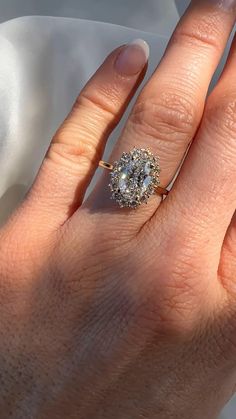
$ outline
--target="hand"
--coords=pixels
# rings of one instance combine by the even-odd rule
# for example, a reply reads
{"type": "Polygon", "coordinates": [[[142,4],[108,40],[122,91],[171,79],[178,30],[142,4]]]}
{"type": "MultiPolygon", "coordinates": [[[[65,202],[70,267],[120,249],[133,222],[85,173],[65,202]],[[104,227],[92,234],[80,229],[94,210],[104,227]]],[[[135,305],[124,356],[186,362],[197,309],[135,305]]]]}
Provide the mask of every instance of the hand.
{"type": "Polygon", "coordinates": [[[162,187],[167,186],[174,176],[190,142],[193,141],[177,179],[168,197],[163,201],[156,195],[136,210],[121,209],[109,197],[108,186],[109,178],[106,170],[92,193],[84,200],[86,190],[100,160],[108,137],[119,121],[128,103],[144,76],[148,52],[146,44],[141,41],[119,48],[111,54],[81,92],[69,116],[55,135],[30,193],[2,229],[0,235],[0,404],[1,418],[30,419],[78,418],[82,419],[169,418],[194,419],[215,417],[234,392],[236,379],[236,220],[234,215],[236,199],[236,85],[235,81],[236,51],[235,42],[221,78],[211,95],[206,99],[209,84],[235,21],[236,11],[233,2],[193,2],[177,28],[161,63],[140,94],[125,128],[112,153],[111,162],[135,146],[147,148],[160,157],[162,187]]]}

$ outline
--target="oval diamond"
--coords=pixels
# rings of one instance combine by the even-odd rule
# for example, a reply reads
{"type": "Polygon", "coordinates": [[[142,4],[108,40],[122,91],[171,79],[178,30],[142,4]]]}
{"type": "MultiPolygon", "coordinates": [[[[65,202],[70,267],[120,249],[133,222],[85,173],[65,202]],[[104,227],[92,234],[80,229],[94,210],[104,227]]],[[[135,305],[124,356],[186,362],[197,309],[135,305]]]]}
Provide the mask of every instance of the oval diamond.
{"type": "Polygon", "coordinates": [[[137,208],[141,203],[146,202],[151,195],[155,192],[155,188],[160,183],[159,178],[160,170],[158,157],[154,156],[149,150],[135,148],[128,153],[123,153],[119,161],[115,162],[111,174],[110,188],[112,193],[112,198],[116,200],[121,207],[137,208]]]}

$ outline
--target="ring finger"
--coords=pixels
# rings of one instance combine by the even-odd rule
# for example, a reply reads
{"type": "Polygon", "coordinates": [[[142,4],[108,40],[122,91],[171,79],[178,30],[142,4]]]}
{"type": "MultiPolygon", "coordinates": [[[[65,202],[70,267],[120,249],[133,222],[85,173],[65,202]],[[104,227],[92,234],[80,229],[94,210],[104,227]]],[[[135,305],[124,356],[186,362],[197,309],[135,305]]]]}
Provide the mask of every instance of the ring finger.
{"type": "MultiPolygon", "coordinates": [[[[130,151],[133,147],[148,148],[160,158],[161,173],[160,178],[162,187],[166,187],[171,181],[179,166],[188,146],[195,134],[201,119],[210,82],[221,56],[233,26],[236,12],[231,1],[193,1],[177,27],[173,35],[166,52],[159,66],[139,96],[123,132],[114,149],[110,158],[111,162],[118,159],[123,151],[130,151]]],[[[111,207],[111,202],[108,198],[108,176],[107,171],[101,178],[98,185],[84,206],[100,207],[111,207]]],[[[153,196],[149,205],[139,209],[137,219],[142,223],[149,218],[156,209],[161,200],[153,196]]]]}

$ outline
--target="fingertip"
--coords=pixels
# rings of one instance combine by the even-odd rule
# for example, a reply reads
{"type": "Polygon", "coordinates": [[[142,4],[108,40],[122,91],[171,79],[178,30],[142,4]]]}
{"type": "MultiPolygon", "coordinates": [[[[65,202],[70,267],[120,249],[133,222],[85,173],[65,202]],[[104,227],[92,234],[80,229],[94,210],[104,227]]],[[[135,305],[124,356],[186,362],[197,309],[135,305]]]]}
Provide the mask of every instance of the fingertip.
{"type": "Polygon", "coordinates": [[[147,63],[149,58],[150,50],[149,46],[145,40],[141,39],[136,39],[123,47],[119,51],[114,63],[114,66],[117,73],[123,76],[134,76],[141,72],[145,67],[147,63]]]}

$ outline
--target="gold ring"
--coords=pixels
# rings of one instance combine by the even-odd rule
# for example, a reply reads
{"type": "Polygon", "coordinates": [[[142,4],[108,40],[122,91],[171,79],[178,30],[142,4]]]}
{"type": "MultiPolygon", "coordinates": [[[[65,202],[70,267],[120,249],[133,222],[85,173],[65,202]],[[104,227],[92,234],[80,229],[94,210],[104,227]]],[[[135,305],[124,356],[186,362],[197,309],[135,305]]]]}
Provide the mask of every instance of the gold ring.
{"type": "Polygon", "coordinates": [[[109,185],[111,192],[111,199],[114,199],[118,203],[120,207],[136,208],[143,203],[147,203],[148,199],[155,193],[162,196],[166,196],[169,192],[167,189],[160,186],[160,170],[159,157],[154,155],[149,149],[135,148],[129,152],[124,152],[119,160],[114,162],[114,164],[101,160],[99,166],[110,171],[111,179],[109,185]]]}

